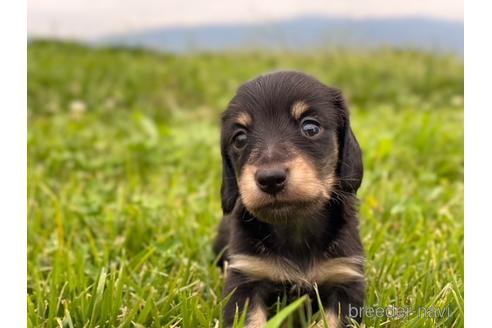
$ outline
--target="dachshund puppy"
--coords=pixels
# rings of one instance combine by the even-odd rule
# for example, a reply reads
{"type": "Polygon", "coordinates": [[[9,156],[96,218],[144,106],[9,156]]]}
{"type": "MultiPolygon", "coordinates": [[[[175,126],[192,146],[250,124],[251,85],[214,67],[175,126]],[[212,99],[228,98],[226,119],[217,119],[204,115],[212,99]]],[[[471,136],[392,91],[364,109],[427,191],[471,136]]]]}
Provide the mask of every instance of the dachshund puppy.
{"type": "MultiPolygon", "coordinates": [[[[285,297],[290,301],[304,294],[310,295],[316,308],[315,285],[318,290],[329,327],[346,326],[350,320],[350,308],[361,308],[365,297],[364,254],[359,235],[356,193],[362,181],[363,169],[360,148],[350,126],[348,110],[340,91],[326,86],[314,78],[298,72],[276,72],[259,77],[240,86],[222,117],[221,148],[223,163],[223,174],[221,191],[223,216],[214,248],[215,253],[221,256],[219,263],[223,266],[225,278],[224,297],[232,294],[225,308],[225,326],[231,326],[236,312],[247,308],[247,327],[262,327],[268,319],[269,308],[280,298],[285,297]]],[[[353,316],[353,320],[360,322],[361,316],[353,316]]]]}

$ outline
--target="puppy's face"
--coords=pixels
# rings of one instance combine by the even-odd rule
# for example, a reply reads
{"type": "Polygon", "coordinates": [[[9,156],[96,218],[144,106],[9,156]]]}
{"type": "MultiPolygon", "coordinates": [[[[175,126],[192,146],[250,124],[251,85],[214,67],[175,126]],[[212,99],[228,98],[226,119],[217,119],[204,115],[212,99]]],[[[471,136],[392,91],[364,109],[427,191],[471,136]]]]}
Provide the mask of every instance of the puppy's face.
{"type": "MultiPolygon", "coordinates": [[[[318,212],[330,197],[337,182],[337,167],[340,157],[340,134],[346,111],[338,106],[343,102],[338,91],[325,86],[313,78],[300,73],[282,72],[263,76],[247,83],[240,88],[223,116],[222,137],[222,151],[225,163],[234,174],[225,174],[224,179],[234,179],[237,185],[238,195],[245,207],[259,219],[271,223],[279,223],[312,215],[318,212]]],[[[224,188],[233,181],[223,181],[223,197],[233,197],[224,193],[224,188]]]]}

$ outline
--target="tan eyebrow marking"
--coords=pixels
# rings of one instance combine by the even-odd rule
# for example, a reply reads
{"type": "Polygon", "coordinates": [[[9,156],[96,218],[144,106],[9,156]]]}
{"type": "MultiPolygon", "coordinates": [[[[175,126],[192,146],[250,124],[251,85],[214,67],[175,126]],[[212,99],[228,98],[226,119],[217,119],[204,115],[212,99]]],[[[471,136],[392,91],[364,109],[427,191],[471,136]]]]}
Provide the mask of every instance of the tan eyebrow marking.
{"type": "Polygon", "coordinates": [[[297,120],[301,117],[303,113],[309,109],[308,105],[303,101],[298,101],[294,103],[291,108],[291,113],[293,117],[297,120]]]}
{"type": "Polygon", "coordinates": [[[248,112],[241,112],[236,116],[235,121],[236,123],[246,127],[251,125],[252,121],[252,119],[248,112]]]}
{"type": "Polygon", "coordinates": [[[312,267],[304,272],[294,263],[285,258],[277,257],[261,258],[261,257],[239,254],[231,255],[229,270],[236,270],[246,275],[249,279],[256,280],[260,280],[264,279],[276,282],[287,282],[309,287],[317,283],[319,284],[324,283],[339,284],[364,279],[364,275],[360,270],[360,266],[364,260],[362,257],[342,257],[330,259],[313,264],[312,267]]]}

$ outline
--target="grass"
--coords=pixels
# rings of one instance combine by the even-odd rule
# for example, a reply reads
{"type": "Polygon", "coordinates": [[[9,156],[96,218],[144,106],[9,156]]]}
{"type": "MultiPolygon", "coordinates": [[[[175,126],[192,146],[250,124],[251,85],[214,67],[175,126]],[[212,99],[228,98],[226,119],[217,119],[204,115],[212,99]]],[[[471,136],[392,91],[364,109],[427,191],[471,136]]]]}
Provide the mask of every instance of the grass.
{"type": "MultiPolygon", "coordinates": [[[[462,327],[464,322],[463,249],[463,64],[461,59],[388,49],[362,53],[341,51],[328,54],[275,54],[261,53],[201,54],[178,56],[135,50],[85,48],[74,44],[31,42],[28,47],[28,274],[27,307],[29,327],[219,327],[222,323],[221,278],[210,247],[221,215],[219,193],[220,181],[219,116],[238,85],[262,72],[282,68],[300,69],[344,90],[351,103],[353,127],[364,152],[365,176],[360,193],[361,232],[367,255],[368,305],[417,310],[422,307],[447,310],[444,316],[413,313],[403,317],[365,317],[366,327],[462,327]]],[[[268,325],[275,328],[293,309],[278,305],[279,316],[268,325]]]]}

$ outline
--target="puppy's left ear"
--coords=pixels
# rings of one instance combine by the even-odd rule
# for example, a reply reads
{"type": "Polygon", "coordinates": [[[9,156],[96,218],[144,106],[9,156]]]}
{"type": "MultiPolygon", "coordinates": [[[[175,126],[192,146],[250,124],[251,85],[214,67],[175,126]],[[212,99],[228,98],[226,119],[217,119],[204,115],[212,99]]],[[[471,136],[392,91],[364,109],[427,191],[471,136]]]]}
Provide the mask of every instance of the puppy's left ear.
{"type": "Polygon", "coordinates": [[[357,140],[354,135],[350,125],[349,112],[345,102],[341,93],[339,91],[336,98],[336,105],[342,110],[341,125],[339,132],[339,149],[338,172],[338,176],[340,180],[340,184],[343,191],[353,193],[355,194],[359,188],[361,184],[363,176],[363,170],[362,153],[357,140]]]}

